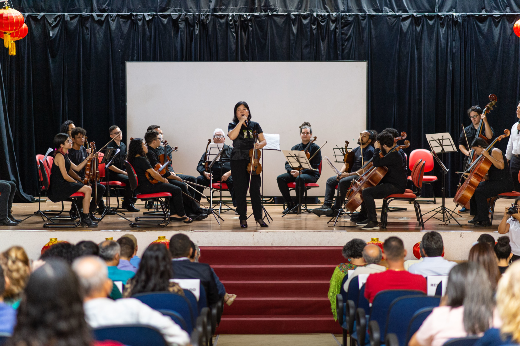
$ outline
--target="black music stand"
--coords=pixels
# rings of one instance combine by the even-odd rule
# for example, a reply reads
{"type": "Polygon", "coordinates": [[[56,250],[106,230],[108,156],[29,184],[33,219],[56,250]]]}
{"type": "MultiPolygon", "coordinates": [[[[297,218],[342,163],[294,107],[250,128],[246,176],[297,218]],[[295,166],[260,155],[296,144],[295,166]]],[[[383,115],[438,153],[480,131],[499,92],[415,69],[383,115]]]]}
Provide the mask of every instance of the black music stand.
{"type": "Polygon", "coordinates": [[[446,175],[449,170],[443,163],[445,153],[458,152],[449,133],[438,133],[436,134],[426,134],[426,137],[432,152],[433,157],[442,169],[442,202],[440,206],[424,214],[423,216],[433,213],[429,218],[424,221],[424,223],[433,218],[443,222],[441,225],[446,225],[450,224],[450,220],[454,220],[461,228],[462,226],[455,217],[456,216],[461,217],[455,212],[456,206],[454,210],[446,209],[445,202],[445,185],[446,175]],[[442,160],[435,154],[438,152],[442,155],[442,160]],[[442,214],[442,218],[435,216],[438,214],[442,214]]]}
{"type": "MultiPolygon", "coordinates": [[[[292,169],[299,171],[298,177],[301,177],[301,173],[303,169],[308,169],[313,170],[312,166],[311,166],[309,161],[306,156],[304,151],[297,151],[293,150],[289,151],[283,149],[282,152],[286,158],[286,159],[292,169]]],[[[296,185],[295,189],[298,195],[298,204],[292,208],[282,215],[282,217],[286,216],[286,215],[291,213],[293,210],[297,209],[297,214],[301,214],[302,193],[298,193],[298,186],[296,185]]]]}

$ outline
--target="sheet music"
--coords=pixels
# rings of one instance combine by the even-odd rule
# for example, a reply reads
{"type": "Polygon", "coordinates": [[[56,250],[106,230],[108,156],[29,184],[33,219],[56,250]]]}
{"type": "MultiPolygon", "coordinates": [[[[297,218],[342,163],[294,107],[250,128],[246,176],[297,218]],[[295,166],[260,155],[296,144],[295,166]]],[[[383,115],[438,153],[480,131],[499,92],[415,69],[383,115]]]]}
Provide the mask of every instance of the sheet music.
{"type": "Polygon", "coordinates": [[[280,145],[280,134],[269,134],[263,133],[264,136],[266,140],[266,146],[262,149],[267,150],[276,150],[280,151],[281,150],[280,145]]]}
{"type": "MultiPolygon", "coordinates": [[[[223,148],[224,147],[224,143],[210,143],[210,145],[208,147],[207,156],[206,160],[210,162],[212,162],[218,154],[223,148]]],[[[220,161],[221,157],[220,157],[216,160],[219,161],[220,161]]]]}

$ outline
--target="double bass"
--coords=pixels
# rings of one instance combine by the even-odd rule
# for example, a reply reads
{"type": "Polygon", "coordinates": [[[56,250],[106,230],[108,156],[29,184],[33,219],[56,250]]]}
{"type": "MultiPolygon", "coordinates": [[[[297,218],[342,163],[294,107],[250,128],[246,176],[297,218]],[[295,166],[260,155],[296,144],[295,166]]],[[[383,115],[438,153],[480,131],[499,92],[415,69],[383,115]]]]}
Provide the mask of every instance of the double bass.
{"type": "MultiPolygon", "coordinates": [[[[458,205],[466,206],[469,202],[479,184],[484,178],[488,171],[492,165],[492,162],[483,155],[481,154],[472,164],[468,169],[469,170],[469,174],[464,182],[457,191],[453,201],[458,205]]],[[[510,131],[507,129],[504,130],[504,134],[498,137],[486,148],[483,150],[487,151],[491,150],[497,142],[502,140],[510,135],[510,131]]]]}

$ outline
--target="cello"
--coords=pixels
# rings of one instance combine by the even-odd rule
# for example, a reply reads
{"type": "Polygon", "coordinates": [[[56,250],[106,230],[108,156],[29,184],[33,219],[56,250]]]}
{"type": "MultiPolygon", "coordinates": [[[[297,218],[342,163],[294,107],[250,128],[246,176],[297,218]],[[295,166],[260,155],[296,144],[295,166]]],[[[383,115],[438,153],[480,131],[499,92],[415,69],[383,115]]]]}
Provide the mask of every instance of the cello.
{"type": "Polygon", "coordinates": [[[349,141],[345,141],[345,151],[344,160],[343,160],[346,167],[346,172],[350,173],[352,169],[353,164],[355,160],[355,156],[353,152],[348,150],[349,141]]]}
{"type": "MultiPolygon", "coordinates": [[[[492,110],[495,105],[497,101],[497,96],[494,94],[490,94],[488,97],[490,101],[485,107],[482,114],[485,116],[492,110]]],[[[490,144],[490,140],[486,136],[482,134],[483,124],[483,120],[481,117],[479,124],[479,125],[476,136],[483,139],[487,142],[486,143],[490,144]]],[[[471,166],[474,161],[476,160],[476,156],[474,150],[471,150],[466,165],[467,167],[471,166]]],[[[468,137],[466,137],[466,141],[469,149],[471,148],[471,143],[468,143],[467,138],[468,137]]],[[[465,130],[464,131],[465,137],[466,135],[465,130]]]]}
{"type": "MultiPolygon", "coordinates": [[[[466,206],[469,202],[479,184],[484,178],[491,166],[492,162],[481,154],[472,164],[468,169],[470,172],[465,181],[460,187],[457,191],[453,201],[458,205],[466,206]]],[[[497,142],[502,140],[510,135],[510,131],[507,129],[504,130],[504,134],[498,137],[486,148],[483,150],[487,151],[491,150],[497,142]]]]}

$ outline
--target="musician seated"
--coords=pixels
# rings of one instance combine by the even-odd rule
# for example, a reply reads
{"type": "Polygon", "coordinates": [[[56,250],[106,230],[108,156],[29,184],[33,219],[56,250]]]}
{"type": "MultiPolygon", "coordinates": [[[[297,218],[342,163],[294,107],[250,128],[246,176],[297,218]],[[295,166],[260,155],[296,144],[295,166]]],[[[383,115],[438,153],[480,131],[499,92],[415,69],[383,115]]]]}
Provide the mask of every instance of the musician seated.
{"type": "Polygon", "coordinates": [[[163,192],[167,192],[172,194],[172,197],[168,197],[169,202],[170,218],[171,221],[182,221],[186,223],[191,223],[193,220],[186,215],[184,207],[181,188],[177,186],[170,184],[167,178],[162,177],[158,172],[153,169],[147,157],[148,148],[143,140],[139,138],[137,138],[130,141],[128,153],[128,162],[132,165],[137,177],[138,183],[136,191],[142,194],[147,194],[163,192]],[[148,180],[153,178],[159,182],[153,184],[148,180]],[[146,173],[151,177],[149,178],[146,173]]]}
{"type": "MultiPolygon", "coordinates": [[[[91,152],[91,148],[87,149],[85,147],[86,130],[80,127],[74,127],[71,132],[72,144],[72,148],[68,150],[68,155],[71,162],[77,166],[83,162],[87,156],[89,156],[91,152]]],[[[99,214],[103,214],[105,208],[103,200],[103,196],[105,191],[105,187],[98,182],[97,185],[97,210],[99,214]]],[[[99,219],[94,216],[94,214],[96,211],[96,202],[93,197],[90,207],[91,219],[98,221],[99,219]]],[[[83,182],[85,178],[85,167],[76,173],[83,182]]]]}
{"type": "MultiPolygon", "coordinates": [[[[164,179],[165,177],[168,182],[181,190],[181,197],[183,201],[183,210],[195,221],[204,219],[207,215],[202,211],[197,202],[188,192],[187,184],[177,175],[173,172],[170,171],[165,168],[160,173],[164,179]]],[[[144,139],[147,145],[147,151],[146,155],[150,165],[155,169],[165,164],[166,162],[162,163],[159,159],[158,149],[161,143],[158,132],[154,131],[148,131],[145,135],[144,139]]]]}
{"type": "Polygon", "coordinates": [[[362,210],[366,210],[366,219],[357,222],[357,226],[363,226],[362,230],[370,230],[379,229],[379,225],[376,212],[375,199],[384,198],[392,194],[399,194],[405,192],[407,181],[406,172],[403,167],[401,154],[396,150],[390,151],[397,145],[394,141],[394,137],[390,132],[384,131],[377,136],[374,146],[373,167],[386,167],[388,170],[380,182],[380,183],[372,187],[367,187],[362,190],[362,210]],[[384,156],[380,157],[381,152],[384,156]]]}
{"type": "Polygon", "coordinates": [[[12,211],[12,207],[14,198],[17,190],[16,185],[13,181],[5,180],[0,180],[0,226],[15,226],[19,224],[22,220],[17,219],[13,216],[12,211]]]}
{"type": "MultiPolygon", "coordinates": [[[[513,182],[510,174],[505,156],[501,150],[497,148],[493,148],[490,154],[486,149],[488,145],[484,138],[477,137],[472,144],[472,148],[477,156],[482,155],[492,163],[483,181],[480,182],[476,188],[473,195],[470,200],[470,213],[475,217],[468,222],[473,224],[477,227],[490,227],[492,224],[488,216],[489,210],[489,205],[487,201],[489,198],[494,197],[501,193],[513,191],[513,182]]],[[[467,180],[471,178],[472,173],[475,173],[475,169],[482,173],[482,169],[477,168],[473,168],[467,180]]],[[[457,195],[460,195],[458,190],[457,195]]]]}
{"type": "Polygon", "coordinates": [[[300,151],[304,151],[306,148],[309,155],[309,160],[310,164],[313,169],[304,169],[300,171],[292,168],[288,162],[285,162],[285,168],[287,172],[278,176],[277,181],[279,189],[287,206],[287,207],[284,211],[285,214],[295,208],[295,204],[291,198],[288,185],[287,184],[291,182],[296,182],[296,201],[299,202],[305,191],[305,183],[316,183],[320,176],[319,168],[322,158],[320,149],[318,145],[314,143],[309,144],[311,139],[312,131],[311,124],[305,121],[300,127],[300,135],[302,142],[292,147],[291,150],[300,151]]]}
{"type": "Polygon", "coordinates": [[[319,208],[314,209],[313,213],[319,216],[323,215],[332,216],[337,210],[341,209],[351,183],[359,178],[359,176],[363,173],[362,166],[372,159],[374,150],[373,143],[377,137],[377,132],[372,130],[367,130],[360,133],[360,137],[357,142],[360,145],[351,151],[354,157],[353,163],[351,167],[347,167],[347,163],[344,163],[340,171],[340,175],[334,176],[329,178],[326,183],[326,187],[324,204],[319,208]],[[338,195],[333,206],[336,186],[338,184],[338,195]]]}
{"type": "MultiPolygon", "coordinates": [[[[206,160],[206,152],[203,153],[198,163],[197,170],[201,175],[196,180],[197,184],[205,186],[209,186],[211,176],[213,183],[220,181],[227,184],[230,193],[233,201],[233,205],[235,205],[234,198],[233,180],[231,174],[231,168],[230,159],[233,148],[225,144],[225,134],[223,130],[219,128],[214,130],[213,137],[213,143],[219,144],[223,144],[222,151],[219,161],[216,161],[213,165],[210,172],[206,172],[205,168],[206,160]]],[[[197,185],[197,189],[201,194],[196,194],[195,198],[200,201],[204,189],[197,185]]]]}

